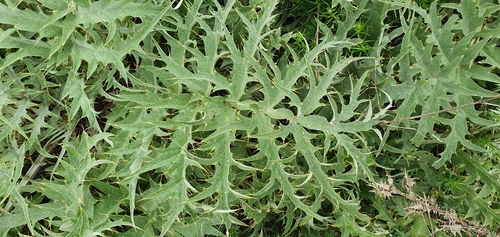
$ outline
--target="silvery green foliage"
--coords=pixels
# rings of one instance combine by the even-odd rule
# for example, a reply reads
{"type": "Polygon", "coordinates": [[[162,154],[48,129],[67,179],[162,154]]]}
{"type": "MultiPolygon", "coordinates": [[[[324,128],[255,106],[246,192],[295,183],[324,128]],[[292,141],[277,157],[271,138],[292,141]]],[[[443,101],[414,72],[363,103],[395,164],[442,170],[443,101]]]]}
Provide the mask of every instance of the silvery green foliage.
{"type": "Polygon", "coordinates": [[[19,234],[69,236],[117,235],[130,236],[225,236],[243,230],[241,235],[283,235],[301,233],[364,236],[385,235],[411,231],[416,235],[436,230],[436,221],[407,216],[404,208],[413,205],[404,199],[382,200],[371,187],[390,171],[401,174],[405,168],[420,179],[422,198],[443,188],[444,202],[459,214],[496,231],[500,222],[495,195],[499,185],[494,157],[480,157],[497,151],[493,142],[485,148],[470,135],[482,136],[499,122],[487,114],[486,100],[493,105],[499,97],[492,87],[500,81],[494,68],[498,65],[496,19],[499,7],[487,2],[466,1],[461,4],[432,4],[427,10],[407,1],[341,1],[332,3],[345,17],[333,27],[317,21],[318,43],[299,49],[293,48],[294,32],[282,32],[278,1],[202,1],[63,0],[13,1],[0,1],[0,74],[1,132],[0,198],[15,209],[5,208],[0,218],[0,230],[6,236],[19,234]],[[349,36],[356,22],[368,22],[374,29],[371,38],[375,38],[367,57],[352,57],[348,52],[363,42],[349,36]],[[399,15],[395,28],[382,23],[392,15],[399,15]]]}

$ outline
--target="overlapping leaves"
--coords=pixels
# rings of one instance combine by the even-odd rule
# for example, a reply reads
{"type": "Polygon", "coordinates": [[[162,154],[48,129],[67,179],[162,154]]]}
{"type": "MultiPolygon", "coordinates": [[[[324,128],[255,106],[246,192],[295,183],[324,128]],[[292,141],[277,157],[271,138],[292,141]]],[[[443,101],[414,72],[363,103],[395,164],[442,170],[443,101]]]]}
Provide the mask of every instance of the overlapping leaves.
{"type": "MultiPolygon", "coordinates": [[[[366,183],[375,183],[380,169],[404,169],[399,162],[377,165],[384,156],[412,157],[422,155],[422,160],[408,162],[409,169],[418,164],[430,181],[436,169],[441,176],[451,160],[459,162],[469,176],[464,185],[448,186],[447,191],[463,197],[471,205],[463,214],[472,217],[493,228],[499,221],[497,209],[488,209],[488,204],[498,190],[497,174],[483,167],[487,162],[474,163],[473,154],[488,151],[471,140],[470,126],[484,127],[496,124],[485,117],[478,99],[497,98],[490,85],[499,81],[494,68],[498,63],[495,46],[498,35],[492,30],[482,31],[484,17],[500,10],[493,4],[475,3],[431,5],[427,11],[412,3],[392,2],[369,3],[385,12],[376,16],[382,19],[392,11],[400,11],[400,27],[387,34],[385,26],[380,26],[380,38],[371,51],[372,58],[348,57],[350,48],[361,42],[346,37],[359,17],[366,13],[367,0],[340,4],[347,17],[336,29],[317,21],[317,43],[298,50],[292,46],[293,32],[282,32],[274,14],[279,1],[235,1],[185,1],[180,9],[172,9],[170,3],[123,0],[79,1],[23,1],[19,5],[7,0],[0,3],[0,57],[0,100],[2,107],[0,139],[5,166],[0,171],[2,200],[13,203],[15,210],[0,217],[0,230],[11,235],[26,226],[32,234],[91,236],[100,234],[136,236],[223,236],[244,228],[245,235],[272,234],[266,227],[267,223],[280,224],[279,233],[290,234],[297,230],[316,231],[323,228],[348,235],[382,235],[401,227],[377,197],[367,190],[366,183]],[[24,158],[31,155],[46,158],[42,175],[26,186],[19,185],[26,162],[24,158]],[[366,199],[375,202],[380,215],[375,216],[362,206],[366,199]],[[97,109],[104,97],[114,102],[109,114],[97,109]],[[455,9],[462,17],[453,14],[444,20],[438,9],[455,9]],[[393,39],[401,39],[399,49],[388,46],[393,39]],[[386,48],[393,54],[388,61],[382,53],[386,48]],[[421,150],[429,147],[436,149],[435,155],[421,150]],[[474,183],[479,180],[486,183],[480,188],[474,183]]],[[[424,221],[416,221],[420,230],[426,229],[424,221]]],[[[399,208],[396,217],[405,211],[399,208]]]]}

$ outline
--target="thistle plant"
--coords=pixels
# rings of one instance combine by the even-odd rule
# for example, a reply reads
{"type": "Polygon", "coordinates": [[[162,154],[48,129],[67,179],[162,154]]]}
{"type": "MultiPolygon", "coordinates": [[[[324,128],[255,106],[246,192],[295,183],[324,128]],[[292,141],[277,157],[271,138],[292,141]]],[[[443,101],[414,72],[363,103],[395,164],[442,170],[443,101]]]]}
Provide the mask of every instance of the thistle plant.
{"type": "Polygon", "coordinates": [[[496,235],[500,221],[497,193],[500,187],[498,169],[497,108],[500,101],[498,94],[498,6],[488,1],[463,1],[459,4],[433,2],[425,8],[414,2],[398,1],[224,1],[42,0],[0,1],[0,219],[0,231],[3,236],[292,236],[351,236],[496,235]],[[306,4],[311,4],[309,22],[302,27],[289,21],[307,16],[299,14],[306,4]]]}

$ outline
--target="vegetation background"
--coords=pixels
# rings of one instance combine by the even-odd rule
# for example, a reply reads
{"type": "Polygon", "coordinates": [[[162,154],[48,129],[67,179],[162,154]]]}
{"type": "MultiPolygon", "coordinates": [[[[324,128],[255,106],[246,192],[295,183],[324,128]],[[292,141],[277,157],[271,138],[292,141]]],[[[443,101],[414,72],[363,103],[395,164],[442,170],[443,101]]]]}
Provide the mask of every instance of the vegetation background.
{"type": "Polygon", "coordinates": [[[0,0],[0,198],[1,202],[0,229],[2,236],[382,236],[498,236],[500,226],[499,179],[500,142],[499,129],[500,38],[499,3],[493,0],[434,1],[424,0],[346,0],[187,0],[181,1],[147,0],[0,0]]]}

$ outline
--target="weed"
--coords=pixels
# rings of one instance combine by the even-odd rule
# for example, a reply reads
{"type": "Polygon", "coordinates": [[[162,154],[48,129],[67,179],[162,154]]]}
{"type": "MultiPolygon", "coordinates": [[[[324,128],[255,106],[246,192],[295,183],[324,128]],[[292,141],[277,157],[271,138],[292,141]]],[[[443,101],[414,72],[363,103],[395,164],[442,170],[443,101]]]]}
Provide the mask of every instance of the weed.
{"type": "Polygon", "coordinates": [[[499,71],[497,17],[500,7],[488,1],[437,2],[422,1],[230,0],[223,1],[187,0],[183,1],[83,0],[3,0],[0,4],[0,235],[61,236],[363,236],[495,235],[500,227],[498,137],[499,71]],[[380,179],[388,173],[386,181],[380,179]]]}

